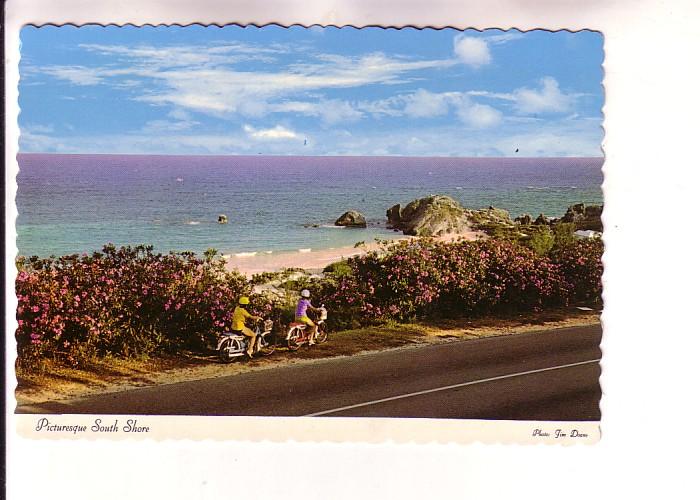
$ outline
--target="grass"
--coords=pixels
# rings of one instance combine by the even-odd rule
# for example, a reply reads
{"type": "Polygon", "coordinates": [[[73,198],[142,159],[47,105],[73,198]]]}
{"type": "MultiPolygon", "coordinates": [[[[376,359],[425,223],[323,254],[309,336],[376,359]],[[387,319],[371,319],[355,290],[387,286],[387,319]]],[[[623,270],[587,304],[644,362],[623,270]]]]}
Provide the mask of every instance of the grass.
{"type": "Polygon", "coordinates": [[[315,360],[414,345],[464,340],[529,332],[551,328],[599,323],[599,313],[568,308],[537,313],[515,314],[507,316],[457,319],[426,323],[422,322],[406,324],[394,323],[330,333],[328,342],[311,347],[304,346],[294,353],[282,346],[269,358],[257,358],[250,362],[220,363],[214,354],[210,355],[189,352],[138,359],[104,358],[95,360],[79,369],[61,366],[46,359],[41,369],[31,372],[17,371],[16,397],[19,404],[28,404],[105,392],[111,392],[153,385],[224,376],[299,362],[311,362],[315,360]]]}

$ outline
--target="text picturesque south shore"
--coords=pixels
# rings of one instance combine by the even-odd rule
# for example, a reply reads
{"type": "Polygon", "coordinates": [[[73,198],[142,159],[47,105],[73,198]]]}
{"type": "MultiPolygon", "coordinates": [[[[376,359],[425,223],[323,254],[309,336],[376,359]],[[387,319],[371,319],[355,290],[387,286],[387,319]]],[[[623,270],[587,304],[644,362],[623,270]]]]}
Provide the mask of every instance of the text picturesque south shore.
{"type": "Polygon", "coordinates": [[[48,418],[42,417],[37,422],[35,429],[36,432],[58,432],[78,434],[79,433],[116,433],[120,432],[129,433],[146,433],[151,431],[149,426],[138,425],[138,419],[127,419],[125,424],[120,425],[118,419],[108,423],[103,421],[101,418],[96,418],[93,425],[89,426],[80,424],[71,425],[63,424],[54,424],[48,418]]]}

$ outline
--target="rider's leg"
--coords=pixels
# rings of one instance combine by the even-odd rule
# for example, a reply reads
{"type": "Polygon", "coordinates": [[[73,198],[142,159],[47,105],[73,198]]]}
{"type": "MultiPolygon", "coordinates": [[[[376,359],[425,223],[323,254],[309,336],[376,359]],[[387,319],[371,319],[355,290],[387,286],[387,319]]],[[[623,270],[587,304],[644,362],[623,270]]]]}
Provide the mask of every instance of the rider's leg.
{"type": "Polygon", "coordinates": [[[308,317],[297,318],[298,320],[306,325],[306,329],[311,329],[310,336],[308,341],[309,345],[314,345],[315,343],[316,332],[317,332],[315,323],[308,317]]]}
{"type": "Polygon", "coordinates": [[[309,345],[313,345],[316,343],[315,340],[317,333],[318,329],[315,323],[311,323],[313,324],[306,327],[311,329],[311,333],[309,339],[309,345]]]}
{"type": "Polygon", "coordinates": [[[256,333],[249,328],[244,326],[241,332],[248,337],[248,345],[246,354],[250,357],[252,357],[255,345],[256,333]]]}

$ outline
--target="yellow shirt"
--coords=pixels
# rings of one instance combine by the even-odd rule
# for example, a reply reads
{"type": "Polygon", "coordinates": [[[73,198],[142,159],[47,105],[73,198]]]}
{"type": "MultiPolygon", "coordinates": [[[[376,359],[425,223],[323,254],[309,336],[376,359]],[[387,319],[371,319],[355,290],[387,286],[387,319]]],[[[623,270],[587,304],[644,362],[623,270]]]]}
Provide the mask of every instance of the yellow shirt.
{"type": "Polygon", "coordinates": [[[242,330],[245,324],[245,319],[254,317],[250,313],[243,308],[238,305],[234,310],[232,320],[232,330],[242,330]]]}

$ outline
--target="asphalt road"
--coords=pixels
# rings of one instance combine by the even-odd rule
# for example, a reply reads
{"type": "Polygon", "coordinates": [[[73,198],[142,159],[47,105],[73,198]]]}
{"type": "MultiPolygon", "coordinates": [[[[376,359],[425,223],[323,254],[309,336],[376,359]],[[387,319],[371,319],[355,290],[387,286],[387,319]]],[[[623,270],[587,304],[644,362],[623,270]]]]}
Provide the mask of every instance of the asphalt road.
{"type": "Polygon", "coordinates": [[[600,419],[599,403],[601,392],[599,384],[601,327],[597,325],[408,348],[350,357],[323,360],[217,378],[164,385],[18,408],[17,413],[168,415],[336,416],[401,417],[526,420],[595,421],[600,419]]]}

